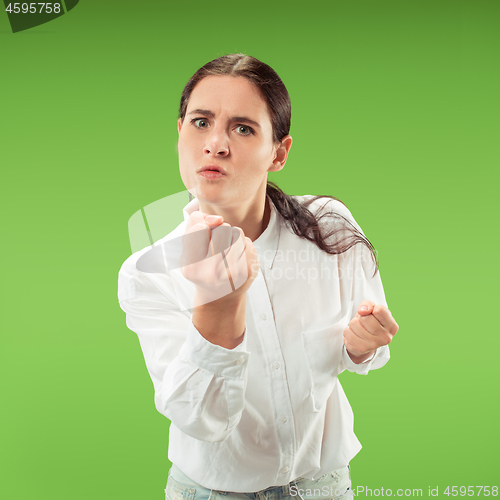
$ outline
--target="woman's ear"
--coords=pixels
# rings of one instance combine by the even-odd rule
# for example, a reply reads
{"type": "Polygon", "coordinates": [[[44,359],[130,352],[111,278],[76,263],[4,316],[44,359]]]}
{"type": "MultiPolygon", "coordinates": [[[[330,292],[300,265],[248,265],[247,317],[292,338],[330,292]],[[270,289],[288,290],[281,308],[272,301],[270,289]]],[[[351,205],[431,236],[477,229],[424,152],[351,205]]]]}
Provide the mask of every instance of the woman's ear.
{"type": "Polygon", "coordinates": [[[180,133],[181,128],[182,124],[182,121],[180,117],[178,120],[178,132],[180,133]]]}
{"type": "Polygon", "coordinates": [[[280,144],[276,147],[275,156],[272,165],[268,171],[278,171],[282,169],[285,165],[292,143],[292,138],[289,134],[282,139],[280,144]]]}

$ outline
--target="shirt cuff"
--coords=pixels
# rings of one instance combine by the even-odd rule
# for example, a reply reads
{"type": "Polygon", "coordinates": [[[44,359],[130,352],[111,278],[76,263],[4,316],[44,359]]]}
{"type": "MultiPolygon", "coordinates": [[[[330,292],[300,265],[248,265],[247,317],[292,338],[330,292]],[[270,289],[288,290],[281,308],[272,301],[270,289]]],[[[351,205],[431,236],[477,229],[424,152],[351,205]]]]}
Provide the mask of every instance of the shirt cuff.
{"type": "Polygon", "coordinates": [[[376,369],[380,368],[386,364],[390,357],[389,349],[387,345],[378,348],[373,354],[370,358],[361,363],[357,364],[353,362],[348,353],[344,344],[342,352],[344,363],[348,371],[354,372],[362,375],[366,375],[372,369],[376,369]]]}
{"type": "Polygon", "coordinates": [[[191,322],[188,329],[186,341],[181,349],[179,355],[185,358],[198,367],[217,375],[221,375],[225,377],[241,377],[245,374],[250,354],[246,349],[247,342],[246,325],[243,340],[239,345],[232,349],[228,349],[210,342],[203,337],[191,322]]]}

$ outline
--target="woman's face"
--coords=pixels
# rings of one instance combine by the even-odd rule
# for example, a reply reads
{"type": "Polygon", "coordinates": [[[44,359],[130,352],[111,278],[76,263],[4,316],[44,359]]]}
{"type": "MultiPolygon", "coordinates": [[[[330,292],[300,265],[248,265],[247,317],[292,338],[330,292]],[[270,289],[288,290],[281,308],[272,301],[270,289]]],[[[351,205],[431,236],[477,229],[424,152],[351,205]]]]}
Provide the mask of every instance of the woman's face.
{"type": "Polygon", "coordinates": [[[234,208],[238,206],[249,206],[265,193],[265,187],[267,180],[267,172],[281,169],[285,162],[277,160],[276,154],[279,144],[273,143],[271,119],[266,102],[255,85],[246,78],[225,75],[205,77],[195,86],[189,99],[184,122],[178,121],[179,138],[178,145],[181,178],[187,189],[203,204],[223,208],[234,208]]]}

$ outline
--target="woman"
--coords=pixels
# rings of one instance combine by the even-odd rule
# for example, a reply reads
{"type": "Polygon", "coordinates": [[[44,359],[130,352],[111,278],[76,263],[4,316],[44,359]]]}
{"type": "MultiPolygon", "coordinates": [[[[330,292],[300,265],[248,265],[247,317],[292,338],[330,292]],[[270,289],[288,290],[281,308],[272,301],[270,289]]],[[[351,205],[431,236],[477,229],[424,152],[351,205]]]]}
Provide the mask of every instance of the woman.
{"type": "Polygon", "coordinates": [[[267,181],[268,172],[282,170],[291,148],[289,95],[282,81],[269,66],[249,56],[233,53],[210,62],[195,73],[183,91],[178,122],[180,171],[183,182],[195,198],[184,208],[185,221],[157,244],[158,253],[147,248],[130,256],[119,272],[119,301],[127,316],[127,326],[138,334],[155,390],[155,405],[170,421],[169,459],[173,464],[166,487],[166,498],[215,498],[219,493],[225,498],[270,497],[351,498],[349,462],[362,447],[353,432],[353,414],[337,377],[345,369],[362,374],[384,365],[390,357],[387,345],[399,328],[387,307],[373,249],[343,203],[330,197],[289,196],[267,181]],[[151,273],[151,262],[166,256],[168,271],[151,273]]]}

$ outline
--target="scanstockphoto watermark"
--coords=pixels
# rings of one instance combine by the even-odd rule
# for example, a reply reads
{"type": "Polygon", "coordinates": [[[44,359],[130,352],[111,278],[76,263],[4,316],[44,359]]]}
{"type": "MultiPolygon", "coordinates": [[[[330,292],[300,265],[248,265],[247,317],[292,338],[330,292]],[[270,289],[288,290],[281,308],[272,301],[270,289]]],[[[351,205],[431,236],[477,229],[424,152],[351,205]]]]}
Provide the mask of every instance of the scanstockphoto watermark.
{"type": "MultiPolygon", "coordinates": [[[[295,485],[290,488],[290,495],[301,498],[305,497],[322,498],[320,497],[337,498],[346,495],[349,491],[337,489],[328,486],[324,486],[320,488],[299,488],[295,485]]],[[[358,486],[351,490],[353,496],[393,496],[393,490],[389,488],[383,488],[374,489],[364,486],[358,486]]],[[[394,489],[394,496],[421,497],[423,496],[423,489],[394,489]]]]}
{"type": "MultiPolygon", "coordinates": [[[[193,224],[176,232],[174,228],[181,228],[178,220],[169,220],[169,214],[181,213],[186,204],[186,192],[181,192],[158,201],[139,210],[129,220],[129,233],[132,252],[144,250],[135,265],[140,272],[169,275],[173,280],[179,302],[184,310],[214,301],[231,293],[243,285],[251,274],[256,276],[260,269],[274,281],[294,281],[309,285],[319,280],[328,282],[365,280],[367,276],[374,275],[377,255],[358,241],[343,247],[334,255],[321,250],[311,242],[307,242],[298,249],[290,248],[259,248],[259,242],[255,241],[256,256],[247,254],[241,231],[226,224],[210,228],[205,224],[193,224]],[[203,282],[197,283],[197,277],[208,275],[215,277],[209,285],[203,282]]],[[[187,210],[184,214],[185,222],[189,218],[187,210]]]]}
{"type": "Polygon", "coordinates": [[[274,265],[268,272],[273,280],[300,280],[305,281],[309,284],[317,280],[330,280],[347,278],[352,279],[365,280],[367,272],[366,269],[361,266],[356,267],[351,264],[345,267],[332,266],[331,264],[320,263],[315,265],[306,265],[295,262],[293,265],[289,263],[285,265],[282,264],[274,265]]]}
{"type": "MultiPolygon", "coordinates": [[[[320,263],[337,263],[339,258],[346,257],[342,254],[330,254],[320,250],[313,244],[307,245],[307,247],[298,251],[294,249],[278,249],[274,250],[268,249],[260,253],[258,243],[256,245],[257,250],[265,259],[273,259],[277,263],[299,263],[303,264],[320,263]]],[[[356,261],[361,264],[373,263],[373,257],[370,251],[369,252],[365,245],[357,244],[356,249],[357,251],[355,257],[356,261]]],[[[376,257],[378,254],[374,248],[373,252],[376,257]]]]}
{"type": "MultiPolygon", "coordinates": [[[[354,497],[423,497],[433,497],[444,496],[448,497],[465,496],[486,496],[498,497],[498,486],[455,486],[437,487],[428,486],[425,488],[384,488],[386,487],[374,488],[359,485],[351,490],[354,497]]],[[[319,488],[299,488],[294,484],[290,489],[290,495],[298,498],[309,497],[320,498],[322,497],[335,498],[343,496],[347,494],[349,490],[345,491],[326,486],[319,488]]]]}
{"type": "Polygon", "coordinates": [[[289,249],[266,250],[259,254],[258,248],[259,259],[273,263],[272,267],[266,271],[273,280],[304,281],[310,284],[318,280],[339,280],[346,279],[363,280],[373,272],[375,263],[371,254],[364,245],[358,245],[353,254],[327,254],[311,244],[301,250],[289,249]],[[344,259],[343,263],[339,262],[344,259]]]}

